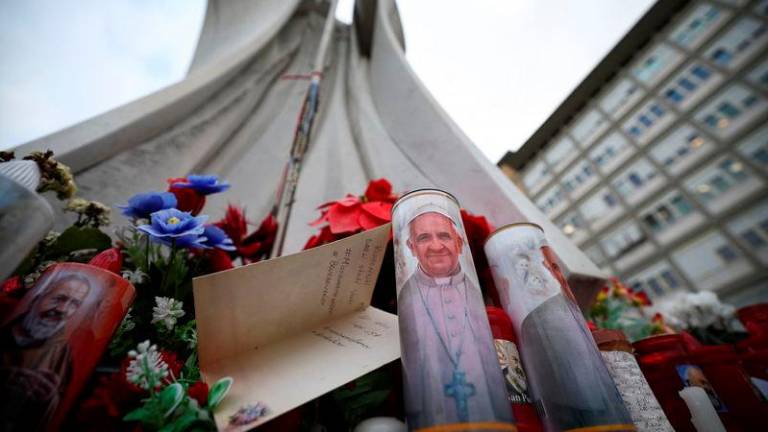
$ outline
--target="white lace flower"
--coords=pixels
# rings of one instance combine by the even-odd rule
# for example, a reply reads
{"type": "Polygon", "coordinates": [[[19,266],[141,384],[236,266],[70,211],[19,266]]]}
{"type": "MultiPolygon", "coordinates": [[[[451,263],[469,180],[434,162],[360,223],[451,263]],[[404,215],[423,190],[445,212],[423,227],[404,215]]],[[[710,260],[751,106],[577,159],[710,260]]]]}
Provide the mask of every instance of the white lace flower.
{"type": "Polygon", "coordinates": [[[155,345],[151,345],[149,339],[137,345],[137,350],[131,350],[128,354],[131,359],[126,372],[126,379],[130,382],[146,390],[155,387],[162,382],[160,381],[168,376],[168,366],[162,359],[155,345]]]}
{"type": "Polygon", "coordinates": [[[121,274],[123,278],[129,281],[130,283],[135,285],[143,283],[147,279],[148,275],[139,269],[134,270],[136,271],[124,270],[121,274]]]}
{"type": "Polygon", "coordinates": [[[185,313],[182,308],[184,303],[173,298],[163,297],[155,297],[156,305],[153,309],[153,318],[151,323],[161,322],[165,326],[167,330],[172,330],[176,323],[177,319],[185,315],[185,313]]]}

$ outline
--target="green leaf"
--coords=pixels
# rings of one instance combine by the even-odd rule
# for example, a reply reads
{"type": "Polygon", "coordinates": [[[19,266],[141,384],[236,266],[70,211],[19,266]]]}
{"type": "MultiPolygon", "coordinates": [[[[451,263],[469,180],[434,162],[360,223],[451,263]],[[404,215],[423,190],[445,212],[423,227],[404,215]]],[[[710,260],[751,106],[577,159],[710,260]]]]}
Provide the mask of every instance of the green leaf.
{"type": "Polygon", "coordinates": [[[123,417],[123,421],[142,421],[151,417],[151,413],[144,407],[142,406],[130,412],[123,417]]]}
{"type": "Polygon", "coordinates": [[[110,237],[97,228],[87,227],[78,227],[72,226],[64,231],[54,242],[47,251],[46,256],[49,258],[55,258],[63,256],[75,251],[86,249],[95,249],[101,251],[110,248],[112,242],[110,237]]]}
{"type": "Polygon", "coordinates": [[[176,382],[167,386],[160,392],[158,396],[160,404],[164,412],[164,417],[170,416],[182,401],[185,393],[183,387],[180,383],[176,382]]]}
{"type": "Polygon", "coordinates": [[[233,382],[233,378],[229,377],[224,377],[217,381],[211,388],[209,392],[208,399],[208,406],[211,410],[215,409],[218,405],[224,398],[229,391],[231,387],[233,382]]]}
{"type": "Polygon", "coordinates": [[[198,418],[196,411],[189,410],[173,422],[173,432],[181,432],[187,430],[189,426],[193,424],[198,418]]]}

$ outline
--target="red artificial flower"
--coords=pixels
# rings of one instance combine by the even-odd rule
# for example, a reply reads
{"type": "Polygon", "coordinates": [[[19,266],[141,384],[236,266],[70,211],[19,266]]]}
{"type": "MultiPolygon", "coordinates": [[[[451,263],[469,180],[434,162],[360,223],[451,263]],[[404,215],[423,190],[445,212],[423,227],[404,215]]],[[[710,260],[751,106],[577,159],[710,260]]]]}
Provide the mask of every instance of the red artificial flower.
{"type": "Polygon", "coordinates": [[[161,359],[168,365],[169,376],[168,379],[171,380],[171,377],[179,378],[180,374],[184,362],[180,360],[175,352],[168,350],[164,349],[160,349],[159,351],[161,359]]]}
{"type": "Polygon", "coordinates": [[[261,223],[258,229],[243,239],[239,246],[237,244],[237,252],[248,262],[255,262],[269,257],[277,235],[278,227],[277,219],[270,213],[261,223]]]}
{"type": "Polygon", "coordinates": [[[313,236],[308,240],[303,249],[305,250],[309,249],[325,244],[330,243],[337,240],[341,238],[341,237],[334,235],[331,231],[329,226],[326,226],[321,229],[319,233],[313,236]]]}
{"type": "Polygon", "coordinates": [[[247,231],[247,222],[243,209],[237,206],[230,204],[227,208],[223,219],[213,224],[222,229],[232,239],[234,246],[239,246],[246,235],[247,231]]]}
{"type": "Polygon", "coordinates": [[[198,381],[189,386],[188,391],[189,396],[197,401],[200,406],[205,406],[207,405],[209,389],[208,385],[202,381],[198,381]]]}
{"type": "Polygon", "coordinates": [[[167,179],[169,186],[169,192],[173,193],[177,200],[177,204],[176,208],[182,211],[189,212],[194,216],[198,215],[204,206],[206,201],[205,195],[202,194],[192,188],[175,187],[174,185],[181,184],[189,184],[188,180],[184,177],[182,178],[171,178],[167,179]]]}
{"type": "Polygon", "coordinates": [[[123,262],[122,254],[119,248],[114,247],[105,250],[93,257],[88,263],[90,265],[107,270],[120,276],[123,262]]]}
{"type": "Polygon", "coordinates": [[[343,199],[326,203],[318,207],[322,212],[321,216],[310,225],[326,223],[330,226],[331,233],[348,235],[380,226],[391,221],[391,213],[392,203],[396,200],[396,196],[391,193],[391,184],[385,179],[378,179],[370,182],[364,196],[360,197],[349,194],[343,199]]]}
{"type": "Polygon", "coordinates": [[[586,322],[589,330],[591,331],[595,331],[599,329],[598,328],[596,324],[591,320],[587,320],[586,322]]]}
{"type": "Polygon", "coordinates": [[[649,306],[652,304],[649,298],[645,292],[643,291],[639,291],[641,292],[634,293],[633,298],[634,302],[639,305],[644,306],[649,306]]]}
{"type": "Polygon", "coordinates": [[[364,199],[367,201],[380,201],[387,202],[391,204],[397,200],[397,196],[392,193],[392,186],[390,182],[384,178],[376,180],[372,180],[369,184],[364,194],[364,199]]]}
{"type": "Polygon", "coordinates": [[[255,262],[267,258],[271,252],[277,233],[278,227],[277,220],[271,213],[262,221],[257,230],[250,234],[247,234],[247,229],[248,223],[243,209],[233,205],[229,205],[223,219],[213,224],[222,229],[232,240],[236,248],[236,255],[241,257],[244,262],[255,262]]]}
{"type": "Polygon", "coordinates": [[[212,272],[216,272],[234,268],[234,265],[228,253],[218,248],[207,249],[203,252],[203,256],[208,269],[212,272]]]}
{"type": "Polygon", "coordinates": [[[14,276],[9,278],[4,281],[0,287],[0,291],[5,294],[12,294],[17,291],[23,288],[23,284],[22,280],[20,276],[14,276]]]}
{"type": "Polygon", "coordinates": [[[124,371],[100,377],[91,394],[85,398],[78,407],[74,418],[74,422],[77,430],[91,431],[112,430],[124,430],[125,426],[122,417],[136,407],[141,399],[146,393],[141,389],[128,383],[125,379],[124,371]]]}

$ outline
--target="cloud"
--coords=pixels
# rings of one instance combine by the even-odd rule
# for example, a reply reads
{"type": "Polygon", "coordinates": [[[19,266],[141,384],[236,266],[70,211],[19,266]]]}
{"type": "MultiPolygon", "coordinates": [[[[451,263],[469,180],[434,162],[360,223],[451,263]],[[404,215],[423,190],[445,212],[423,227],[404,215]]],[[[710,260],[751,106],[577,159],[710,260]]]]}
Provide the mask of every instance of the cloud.
{"type": "Polygon", "coordinates": [[[136,99],[184,78],[196,44],[205,11],[205,0],[133,1],[107,1],[85,0],[74,3],[51,0],[11,0],[0,4],[0,148],[12,147],[56,131],[136,99]]]}

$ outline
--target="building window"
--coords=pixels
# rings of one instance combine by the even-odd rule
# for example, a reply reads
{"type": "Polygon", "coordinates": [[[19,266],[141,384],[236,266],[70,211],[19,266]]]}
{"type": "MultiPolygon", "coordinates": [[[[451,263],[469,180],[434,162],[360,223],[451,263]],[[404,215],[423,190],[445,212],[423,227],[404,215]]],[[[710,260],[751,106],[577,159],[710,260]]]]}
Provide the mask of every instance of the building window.
{"type": "Polygon", "coordinates": [[[652,299],[657,299],[671,293],[685,288],[681,278],[672,268],[670,264],[666,261],[660,261],[650,266],[627,278],[628,284],[635,290],[645,291],[652,299]]]}
{"type": "Polygon", "coordinates": [[[574,211],[567,214],[558,222],[558,225],[563,232],[575,242],[578,243],[588,238],[587,225],[585,220],[579,213],[574,211]]]}
{"type": "Polygon", "coordinates": [[[729,138],[740,131],[743,127],[758,117],[764,112],[767,105],[766,100],[749,89],[740,85],[731,85],[715,96],[713,100],[699,110],[695,115],[695,119],[721,138],[729,138]]]}
{"type": "Polygon", "coordinates": [[[761,187],[763,183],[754,176],[750,169],[733,157],[723,156],[713,163],[707,166],[688,179],[684,181],[685,188],[699,201],[709,209],[715,212],[723,211],[761,187]]]}
{"type": "Polygon", "coordinates": [[[594,170],[588,160],[582,160],[576,164],[567,172],[562,176],[562,183],[563,187],[567,193],[570,193],[572,198],[576,199],[589,189],[588,188],[596,183],[598,179],[594,170]]]}
{"type": "Polygon", "coordinates": [[[571,134],[581,148],[586,148],[604,131],[609,127],[609,123],[607,119],[602,116],[599,112],[593,109],[587,113],[575,123],[571,130],[571,134]]]}
{"type": "Polygon", "coordinates": [[[620,173],[612,183],[615,190],[629,203],[634,204],[642,200],[650,193],[656,190],[664,182],[655,167],[646,159],[640,159],[620,173]]]}
{"type": "Polygon", "coordinates": [[[624,114],[643,96],[643,92],[637,84],[626,78],[619,81],[610,91],[603,96],[599,104],[603,111],[608,114],[611,119],[616,120],[624,114]]]}
{"type": "Polygon", "coordinates": [[[569,137],[562,137],[557,141],[546,151],[545,158],[556,174],[563,170],[578,154],[573,142],[569,137]]]}
{"type": "Polygon", "coordinates": [[[558,185],[552,185],[536,202],[537,206],[549,217],[553,217],[563,209],[566,203],[565,198],[565,194],[562,188],[558,185]]]}
{"type": "Polygon", "coordinates": [[[605,236],[600,242],[606,254],[609,259],[617,260],[633,251],[647,241],[646,236],[637,223],[633,222],[629,222],[605,236]]]}
{"type": "Polygon", "coordinates": [[[693,9],[675,28],[671,33],[670,40],[682,47],[692,49],[696,48],[702,44],[705,40],[719,28],[724,19],[728,17],[730,13],[722,9],[710,4],[700,4],[693,9]]]}
{"type": "Polygon", "coordinates": [[[738,151],[747,159],[751,161],[765,169],[768,169],[768,126],[763,126],[740,143],[737,147],[738,151]]]}
{"type": "Polygon", "coordinates": [[[678,191],[674,191],[669,193],[648,207],[640,213],[640,217],[643,223],[656,237],[679,226],[688,220],[688,216],[694,214],[694,209],[692,203],[678,191]]]}
{"type": "Polygon", "coordinates": [[[666,44],[660,44],[653,48],[645,55],[641,57],[635,65],[631,67],[631,74],[639,81],[650,87],[656,84],[685,58],[682,53],[666,44]]]}
{"type": "Polygon", "coordinates": [[[605,187],[586,199],[579,209],[586,222],[594,229],[599,229],[614,220],[623,213],[617,198],[609,188],[605,187]]]}
{"type": "Polygon", "coordinates": [[[548,167],[544,162],[538,161],[530,166],[530,168],[523,174],[523,183],[530,194],[536,194],[552,177],[548,167]]]}
{"type": "Polygon", "coordinates": [[[672,258],[681,270],[698,290],[714,290],[724,287],[740,278],[752,273],[753,267],[737,249],[720,233],[712,231],[683,246],[672,253],[672,258]]]}
{"type": "Polygon", "coordinates": [[[763,199],[760,203],[748,210],[734,217],[727,225],[727,230],[744,246],[746,250],[764,264],[768,265],[768,199],[763,199]]]}
{"type": "Polygon", "coordinates": [[[768,90],[768,59],[757,65],[755,68],[753,68],[750,72],[747,77],[747,81],[748,80],[757,86],[761,87],[764,89],[768,90]]]}
{"type": "Polygon", "coordinates": [[[596,145],[589,155],[590,158],[603,174],[608,174],[616,168],[623,162],[629,158],[634,153],[632,145],[629,142],[622,134],[615,132],[609,135],[596,145]]]}
{"type": "Polygon", "coordinates": [[[768,26],[765,21],[761,21],[750,17],[744,17],[737,22],[721,37],[711,44],[706,51],[705,56],[714,63],[724,68],[732,70],[741,65],[745,62],[763,46],[768,39],[766,32],[768,26]]]}
{"type": "Polygon", "coordinates": [[[664,97],[666,102],[677,107],[679,110],[685,110],[702,99],[722,80],[722,76],[703,64],[697,63],[693,63],[688,65],[680,72],[671,79],[661,92],[664,97]]]}
{"type": "Polygon", "coordinates": [[[712,141],[703,136],[696,128],[688,125],[684,125],[676,129],[652,148],[649,153],[652,158],[658,163],[663,166],[665,170],[671,174],[676,175],[690,167],[704,156],[712,151],[715,147],[712,141]]]}
{"type": "Polygon", "coordinates": [[[657,101],[652,100],[648,102],[635,111],[625,123],[623,127],[626,133],[631,136],[634,140],[642,144],[646,144],[661,132],[673,121],[673,117],[672,113],[657,101]]]}

